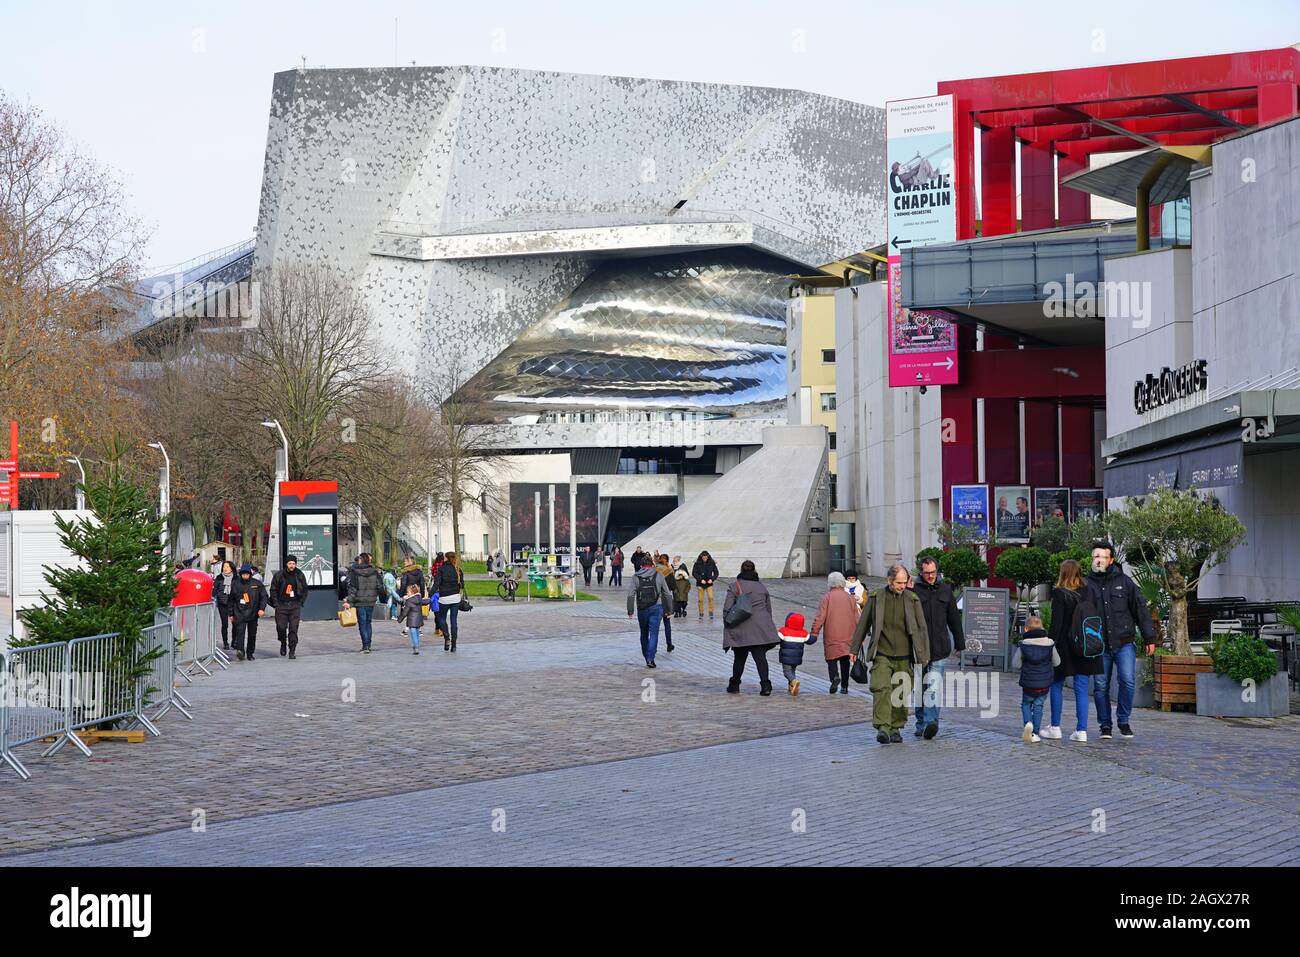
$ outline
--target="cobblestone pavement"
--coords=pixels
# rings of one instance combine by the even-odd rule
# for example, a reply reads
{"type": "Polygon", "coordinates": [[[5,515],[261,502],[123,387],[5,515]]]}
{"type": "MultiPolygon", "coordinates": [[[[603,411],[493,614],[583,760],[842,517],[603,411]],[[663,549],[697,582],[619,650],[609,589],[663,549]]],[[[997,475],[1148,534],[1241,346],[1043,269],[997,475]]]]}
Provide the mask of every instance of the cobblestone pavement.
{"type": "MultiPolygon", "coordinates": [[[[196,720],[165,716],[162,737],[142,745],[104,744],[89,761],[67,749],[49,760],[23,748],[34,780],[0,777],[0,864],[247,863],[1039,863],[1300,863],[1300,720],[1231,722],[1144,711],[1134,717],[1136,741],[1023,744],[1019,739],[1019,693],[1008,676],[1000,676],[997,717],[981,718],[976,708],[947,710],[939,739],[881,748],[872,739],[866,694],[830,696],[819,646],[811,648],[801,672],[805,693],[790,699],[773,659],[776,695],[760,699],[752,669],[740,696],[722,694],[731,660],[720,651],[720,623],[678,622],[671,656],[661,648],[656,672],[641,665],[635,629],[617,602],[508,604],[483,599],[462,620],[462,641],[454,657],[426,638],[424,654],[414,658],[392,622],[377,623],[374,655],[356,655],[357,635],[332,623],[305,624],[299,661],[278,658],[272,629],[265,660],[239,664],[188,689],[196,720]],[[889,847],[860,837],[880,802],[893,802],[921,820],[948,821],[944,847],[889,847]],[[806,834],[790,828],[799,807],[808,815],[806,834]],[[491,828],[497,808],[504,808],[505,832],[491,828]],[[1105,813],[1106,833],[1093,833],[1097,809],[1105,813]],[[207,830],[190,831],[199,814],[207,830]]],[[[823,585],[775,584],[777,614],[818,596],[823,585]]]]}

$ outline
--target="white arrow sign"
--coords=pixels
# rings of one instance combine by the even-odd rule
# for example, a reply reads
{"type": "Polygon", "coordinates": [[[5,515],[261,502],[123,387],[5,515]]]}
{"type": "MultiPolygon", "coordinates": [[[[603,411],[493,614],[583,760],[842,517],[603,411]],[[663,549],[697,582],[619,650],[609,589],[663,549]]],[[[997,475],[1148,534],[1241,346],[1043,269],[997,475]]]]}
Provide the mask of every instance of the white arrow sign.
{"type": "Polygon", "coordinates": [[[942,367],[948,370],[951,370],[954,364],[954,360],[951,356],[947,356],[944,361],[932,363],[932,366],[937,367],[942,367]]]}

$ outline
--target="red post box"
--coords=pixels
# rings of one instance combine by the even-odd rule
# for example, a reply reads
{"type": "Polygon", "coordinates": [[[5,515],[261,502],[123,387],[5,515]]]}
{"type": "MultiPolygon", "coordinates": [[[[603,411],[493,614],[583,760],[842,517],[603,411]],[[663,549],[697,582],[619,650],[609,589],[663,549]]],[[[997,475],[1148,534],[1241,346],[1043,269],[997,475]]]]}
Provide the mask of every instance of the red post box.
{"type": "Polygon", "coordinates": [[[173,607],[186,605],[203,604],[210,602],[212,597],[213,579],[209,575],[198,569],[185,569],[176,574],[176,590],[175,595],[171,603],[173,607]]]}

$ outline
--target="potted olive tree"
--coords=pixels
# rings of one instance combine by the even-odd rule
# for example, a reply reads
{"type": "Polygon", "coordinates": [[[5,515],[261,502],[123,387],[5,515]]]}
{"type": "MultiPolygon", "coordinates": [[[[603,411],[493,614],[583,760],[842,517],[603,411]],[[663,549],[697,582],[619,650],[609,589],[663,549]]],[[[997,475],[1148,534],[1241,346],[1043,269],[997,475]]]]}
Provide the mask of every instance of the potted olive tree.
{"type": "Polygon", "coordinates": [[[1216,637],[1211,649],[1215,671],[1196,675],[1196,709],[1198,715],[1245,717],[1281,717],[1290,714],[1290,698],[1286,673],[1278,670],[1276,654],[1258,636],[1239,633],[1232,633],[1216,637]]]}

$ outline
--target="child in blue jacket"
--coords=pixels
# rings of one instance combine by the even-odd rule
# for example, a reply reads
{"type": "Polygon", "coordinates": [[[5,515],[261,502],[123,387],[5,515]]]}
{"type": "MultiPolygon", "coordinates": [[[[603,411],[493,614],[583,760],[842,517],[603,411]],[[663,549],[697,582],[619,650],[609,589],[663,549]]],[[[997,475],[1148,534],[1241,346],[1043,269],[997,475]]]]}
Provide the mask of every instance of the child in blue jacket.
{"type": "Polygon", "coordinates": [[[782,666],[783,673],[788,683],[788,693],[792,696],[799,696],[800,684],[796,670],[798,665],[802,663],[805,646],[816,643],[816,638],[804,629],[805,619],[801,613],[793,612],[787,616],[784,626],[778,629],[780,639],[779,660],[782,666]]]}

